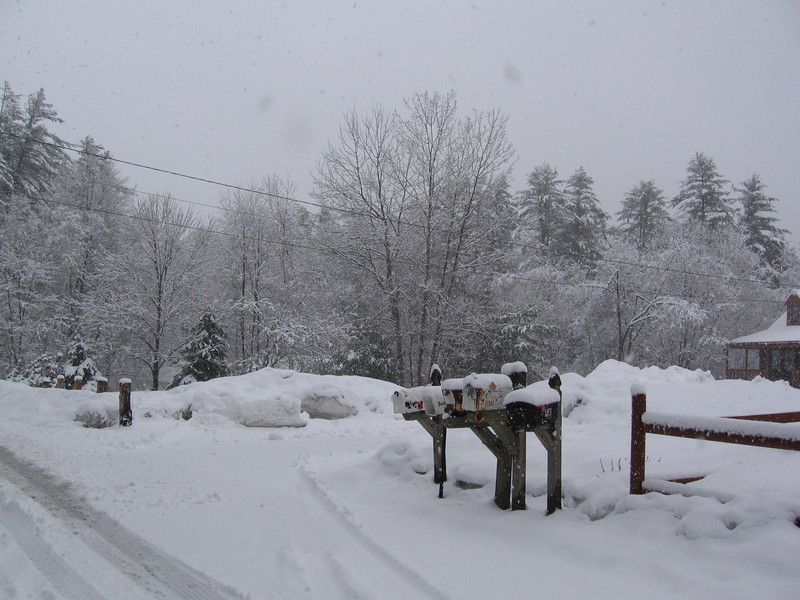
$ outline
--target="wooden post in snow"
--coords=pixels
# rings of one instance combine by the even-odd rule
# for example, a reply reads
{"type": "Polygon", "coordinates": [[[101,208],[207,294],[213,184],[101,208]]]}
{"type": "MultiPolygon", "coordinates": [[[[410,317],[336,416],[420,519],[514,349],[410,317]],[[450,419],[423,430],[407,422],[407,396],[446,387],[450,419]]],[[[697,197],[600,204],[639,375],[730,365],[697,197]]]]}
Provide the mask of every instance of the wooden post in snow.
{"type": "Polygon", "coordinates": [[[644,494],[643,483],[645,476],[646,447],[645,440],[646,436],[642,417],[646,411],[646,395],[643,390],[636,389],[632,389],[631,434],[630,482],[630,494],[644,494]]]}
{"type": "Polygon", "coordinates": [[[526,492],[527,432],[523,429],[515,432],[517,439],[516,453],[512,457],[511,507],[512,510],[522,510],[526,509],[526,492]]]}
{"type": "MultiPolygon", "coordinates": [[[[434,483],[439,484],[439,498],[444,498],[444,484],[447,480],[446,457],[446,436],[447,432],[443,424],[443,415],[434,415],[432,419],[433,454],[434,458],[434,483]]],[[[433,386],[440,386],[442,379],[441,369],[435,363],[430,370],[430,384],[433,386]]]]}
{"type": "MultiPolygon", "coordinates": [[[[526,481],[527,461],[527,432],[525,428],[514,431],[516,444],[511,447],[511,510],[526,510],[526,495],[527,485],[526,481]]],[[[504,365],[501,369],[502,373],[509,376],[514,390],[527,387],[527,368],[523,362],[517,362],[504,365]]]]}
{"type": "Polygon", "coordinates": [[[551,514],[562,508],[562,405],[562,395],[561,388],[562,382],[557,368],[551,367],[548,380],[548,386],[557,391],[560,399],[555,408],[555,424],[552,434],[552,447],[547,447],[548,459],[548,494],[546,514],[551,514]]]}
{"type": "Polygon", "coordinates": [[[131,380],[127,378],[123,378],[119,380],[119,425],[123,427],[132,425],[131,392],[131,380]]]}
{"type": "Polygon", "coordinates": [[[107,391],[108,379],[102,376],[96,378],[96,393],[103,393],[107,391]]]}
{"type": "Polygon", "coordinates": [[[65,387],[65,376],[63,375],[59,375],[57,376],[56,387],[58,389],[64,389],[65,387]]]}
{"type": "Polygon", "coordinates": [[[73,382],[73,390],[82,390],[83,382],[83,377],[80,375],[75,375],[73,382]]]}

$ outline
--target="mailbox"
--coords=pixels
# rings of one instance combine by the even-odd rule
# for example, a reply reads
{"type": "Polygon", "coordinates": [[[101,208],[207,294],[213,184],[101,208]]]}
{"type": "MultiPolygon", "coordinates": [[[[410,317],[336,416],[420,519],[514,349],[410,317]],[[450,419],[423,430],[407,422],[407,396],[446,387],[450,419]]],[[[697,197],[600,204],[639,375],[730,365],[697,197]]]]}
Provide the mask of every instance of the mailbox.
{"type": "Polygon", "coordinates": [[[464,379],[463,395],[464,399],[463,404],[464,410],[477,412],[504,408],[503,402],[507,394],[512,391],[513,387],[511,380],[506,374],[472,374],[464,379]]]}
{"type": "Polygon", "coordinates": [[[445,412],[449,414],[461,414],[464,412],[463,405],[463,379],[458,378],[442,380],[441,389],[445,404],[445,412]]]}
{"type": "Polygon", "coordinates": [[[506,374],[473,374],[461,379],[451,379],[443,381],[442,386],[446,406],[445,411],[452,415],[460,415],[466,412],[477,412],[489,410],[495,410],[504,408],[503,403],[504,398],[513,388],[511,380],[506,374]]]}
{"type": "Polygon", "coordinates": [[[393,393],[392,398],[394,413],[399,414],[408,414],[422,412],[429,416],[434,416],[443,414],[445,410],[445,400],[440,386],[422,386],[399,390],[393,393]]]}
{"type": "Polygon", "coordinates": [[[393,391],[392,400],[394,413],[399,414],[410,414],[424,411],[424,402],[422,398],[416,397],[407,390],[404,389],[393,391]]]}
{"type": "Polygon", "coordinates": [[[504,405],[507,410],[508,422],[512,429],[520,430],[545,429],[551,430],[555,428],[561,397],[558,391],[544,385],[534,385],[511,392],[505,397],[504,405]]]}

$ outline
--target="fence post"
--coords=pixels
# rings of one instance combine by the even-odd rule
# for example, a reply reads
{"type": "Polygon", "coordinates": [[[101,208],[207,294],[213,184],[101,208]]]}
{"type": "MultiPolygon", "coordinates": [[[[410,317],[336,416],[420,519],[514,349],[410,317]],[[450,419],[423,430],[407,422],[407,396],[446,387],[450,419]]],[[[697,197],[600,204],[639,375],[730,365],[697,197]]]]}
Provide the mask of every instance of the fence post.
{"type": "Polygon", "coordinates": [[[65,376],[63,375],[59,375],[57,376],[56,387],[58,389],[64,389],[65,387],[65,376]]]}
{"type": "Polygon", "coordinates": [[[83,382],[83,377],[80,375],[75,375],[73,382],[73,390],[82,390],[83,382]]]}
{"type": "Polygon", "coordinates": [[[646,446],[645,442],[646,436],[642,417],[646,410],[646,394],[643,389],[632,386],[631,437],[630,482],[630,494],[644,494],[643,483],[645,476],[646,446]]]}
{"type": "Polygon", "coordinates": [[[132,425],[131,392],[131,380],[127,378],[123,378],[119,380],[119,425],[124,427],[132,425]]]}
{"type": "Polygon", "coordinates": [[[96,393],[103,393],[107,391],[108,378],[100,376],[96,378],[96,393]]]}

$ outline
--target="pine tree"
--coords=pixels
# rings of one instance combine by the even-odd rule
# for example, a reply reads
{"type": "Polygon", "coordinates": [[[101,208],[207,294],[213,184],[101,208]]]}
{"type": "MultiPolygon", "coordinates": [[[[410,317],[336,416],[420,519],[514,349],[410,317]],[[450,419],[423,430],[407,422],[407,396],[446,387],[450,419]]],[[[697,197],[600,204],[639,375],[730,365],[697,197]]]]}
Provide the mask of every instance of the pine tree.
{"type": "Polygon", "coordinates": [[[226,361],[225,354],[227,348],[224,332],[211,313],[207,312],[202,317],[199,323],[192,329],[190,338],[181,352],[185,364],[181,372],[173,382],[173,386],[193,380],[201,382],[228,375],[230,371],[226,361]]]}
{"type": "Polygon", "coordinates": [[[702,153],[696,153],[694,158],[690,161],[687,167],[687,178],[681,184],[680,192],[672,201],[672,206],[677,208],[686,216],[689,221],[695,221],[712,229],[733,224],[735,212],[728,199],[728,193],[724,188],[729,182],[719,174],[714,160],[702,153]]]}
{"type": "Polygon", "coordinates": [[[6,81],[3,88],[2,97],[0,97],[0,200],[4,199],[13,188],[13,175],[12,170],[14,162],[14,155],[23,131],[22,125],[23,119],[20,103],[21,96],[13,92],[10,84],[6,81]]]}
{"type": "Polygon", "coordinates": [[[765,195],[765,186],[762,182],[759,175],[754,174],[751,178],[743,182],[740,187],[733,188],[739,193],[738,200],[742,206],[742,212],[739,219],[739,224],[742,230],[747,237],[747,244],[760,258],[762,263],[776,270],[781,270],[781,263],[787,249],[785,234],[789,232],[776,226],[778,219],[772,215],[776,212],[774,206],[778,199],[765,195]]]}
{"type": "Polygon", "coordinates": [[[12,194],[20,194],[33,203],[52,190],[60,169],[68,160],[62,148],[67,144],[48,130],[48,123],[62,123],[56,111],[46,99],[43,88],[29,96],[24,110],[19,107],[18,97],[6,82],[4,87],[1,112],[0,132],[2,139],[3,155],[0,178],[0,199],[7,202],[12,194]]]}
{"type": "Polygon", "coordinates": [[[61,257],[59,273],[62,280],[60,284],[65,291],[64,309],[71,326],[68,336],[72,336],[77,331],[85,336],[89,325],[84,318],[84,312],[90,289],[90,281],[97,276],[101,257],[112,250],[118,239],[115,231],[119,226],[117,215],[125,211],[132,195],[126,185],[127,180],[118,173],[108,151],[88,136],[79,143],[81,153],[64,171],[55,194],[65,204],[58,206],[58,219],[48,234],[61,239],[60,248],[61,257]]]}
{"type": "Polygon", "coordinates": [[[534,221],[538,242],[545,248],[549,247],[555,234],[558,230],[564,215],[564,196],[562,190],[563,181],[558,178],[558,171],[546,163],[536,167],[528,176],[528,188],[521,193],[519,203],[521,216],[525,221],[534,221]]]}
{"type": "Polygon", "coordinates": [[[94,379],[101,374],[93,357],[94,353],[92,348],[85,342],[79,338],[75,338],[70,345],[66,357],[66,362],[63,370],[65,378],[65,384],[67,388],[73,388],[75,377],[80,375],[85,383],[94,379]]]}
{"type": "Polygon", "coordinates": [[[601,253],[601,248],[606,232],[606,227],[609,217],[600,204],[593,190],[593,180],[582,166],[568,179],[565,191],[565,211],[562,224],[553,245],[557,252],[585,266],[592,266],[601,253]]]}
{"type": "Polygon", "coordinates": [[[662,190],[658,188],[653,180],[642,181],[628,192],[623,200],[621,209],[617,214],[620,224],[620,229],[623,234],[632,238],[633,242],[640,251],[646,249],[651,238],[657,234],[670,219],[666,206],[666,200],[662,190]]]}
{"type": "Polygon", "coordinates": [[[58,377],[63,371],[60,364],[63,358],[62,354],[58,353],[54,355],[50,353],[45,353],[37,357],[26,366],[13,369],[9,374],[7,378],[12,381],[24,383],[32,387],[47,388],[55,386],[58,377]]]}

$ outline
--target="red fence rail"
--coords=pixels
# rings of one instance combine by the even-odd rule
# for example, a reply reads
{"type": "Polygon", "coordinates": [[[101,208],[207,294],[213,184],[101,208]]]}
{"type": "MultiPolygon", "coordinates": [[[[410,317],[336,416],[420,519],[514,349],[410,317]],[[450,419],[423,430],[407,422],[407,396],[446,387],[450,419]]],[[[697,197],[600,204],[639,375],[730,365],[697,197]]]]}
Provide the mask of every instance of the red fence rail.
{"type": "Polygon", "coordinates": [[[765,414],[715,418],[691,417],[646,411],[646,394],[634,394],[632,398],[631,429],[630,494],[644,494],[646,447],[646,434],[654,434],[788,450],[800,451],[800,432],[798,428],[786,427],[785,424],[800,422],[800,412],[765,414]]]}

